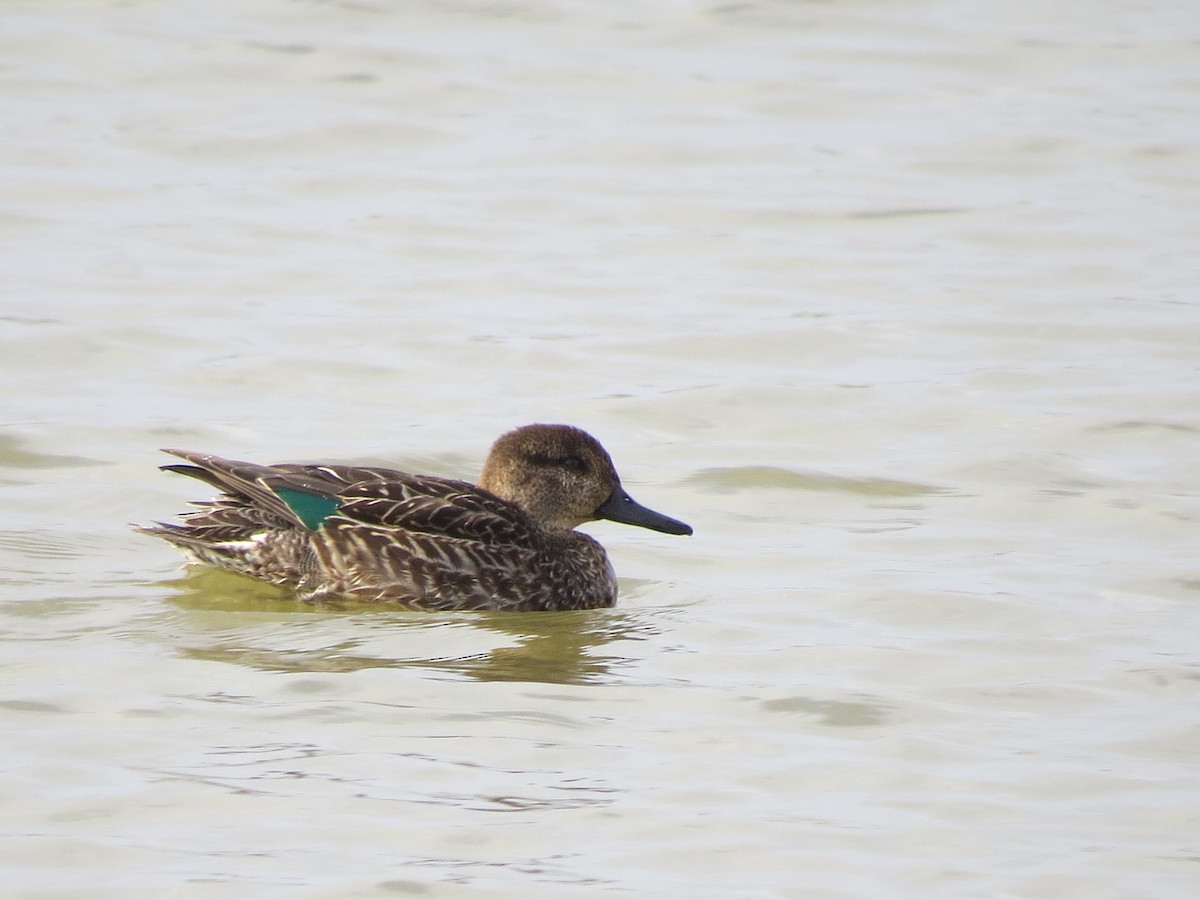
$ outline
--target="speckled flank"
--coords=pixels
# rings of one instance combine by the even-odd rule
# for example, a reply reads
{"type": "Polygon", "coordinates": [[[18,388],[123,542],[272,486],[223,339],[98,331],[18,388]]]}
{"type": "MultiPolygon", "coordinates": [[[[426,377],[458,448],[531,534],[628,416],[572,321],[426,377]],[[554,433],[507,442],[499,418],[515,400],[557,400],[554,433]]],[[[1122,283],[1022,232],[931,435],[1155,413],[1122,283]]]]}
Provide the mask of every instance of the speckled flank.
{"type": "Polygon", "coordinates": [[[603,517],[674,534],[691,534],[690,527],[635,504],[624,491],[606,450],[586,432],[563,425],[529,425],[502,436],[491,449],[479,487],[465,482],[386,469],[329,465],[257,465],[184,450],[167,450],[191,464],[162,467],[206,481],[223,493],[183,516],[183,523],[139,526],[138,530],[167,539],[193,561],[292,586],[306,598],[343,596],[428,609],[559,610],[613,606],[617,597],[616,578],[602,545],[573,528],[580,523],[603,517]]]}

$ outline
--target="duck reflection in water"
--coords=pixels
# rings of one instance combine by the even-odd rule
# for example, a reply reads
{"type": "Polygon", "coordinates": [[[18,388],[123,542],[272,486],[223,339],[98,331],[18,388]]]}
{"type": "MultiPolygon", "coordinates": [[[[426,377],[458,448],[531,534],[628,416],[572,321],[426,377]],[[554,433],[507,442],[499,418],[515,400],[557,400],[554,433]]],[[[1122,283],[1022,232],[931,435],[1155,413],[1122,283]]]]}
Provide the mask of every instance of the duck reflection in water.
{"type": "Polygon", "coordinates": [[[226,663],[269,672],[298,673],[341,673],[380,668],[413,668],[478,680],[566,684],[604,683],[621,677],[623,668],[632,665],[630,658],[602,650],[608,644],[628,640],[643,640],[659,632],[654,611],[584,610],[513,615],[501,612],[417,614],[377,604],[340,600],[305,602],[284,589],[266,584],[255,584],[220,571],[199,568],[168,584],[178,592],[172,600],[183,616],[171,629],[182,634],[180,652],[189,658],[226,663]],[[448,627],[472,629],[485,646],[477,652],[460,653],[461,640],[441,641],[436,632],[448,627]],[[255,612],[253,619],[230,614],[255,612]],[[439,646],[449,651],[439,656],[439,646]]]}

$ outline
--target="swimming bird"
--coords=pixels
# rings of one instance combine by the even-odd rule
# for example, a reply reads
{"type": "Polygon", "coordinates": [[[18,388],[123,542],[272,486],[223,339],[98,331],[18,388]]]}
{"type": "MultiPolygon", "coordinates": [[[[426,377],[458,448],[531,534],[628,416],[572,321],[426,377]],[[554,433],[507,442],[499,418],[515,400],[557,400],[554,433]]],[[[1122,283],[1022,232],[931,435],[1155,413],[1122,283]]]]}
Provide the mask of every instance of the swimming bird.
{"type": "Polygon", "coordinates": [[[496,440],[485,462],[479,484],[382,468],[310,464],[258,465],[180,449],[165,450],[189,463],[164,465],[161,469],[194,477],[221,491],[215,499],[192,504],[200,508],[182,515],[182,523],[134,526],[136,530],[166,539],[191,560],[293,588],[306,600],[345,597],[436,610],[559,610],[610,607],[617,601],[617,578],[602,546],[594,538],[573,529],[586,521],[606,519],[676,535],[692,535],[692,527],[635,503],[622,486],[609,454],[594,437],[573,426],[534,424],[512,430],[496,440]]]}

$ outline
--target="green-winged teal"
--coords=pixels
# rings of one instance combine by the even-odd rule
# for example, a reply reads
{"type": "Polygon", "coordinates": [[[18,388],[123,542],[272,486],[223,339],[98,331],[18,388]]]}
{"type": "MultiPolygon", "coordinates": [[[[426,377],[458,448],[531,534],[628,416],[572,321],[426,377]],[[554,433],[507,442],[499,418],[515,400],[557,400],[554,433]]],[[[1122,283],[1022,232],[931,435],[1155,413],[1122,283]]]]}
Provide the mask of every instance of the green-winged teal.
{"type": "Polygon", "coordinates": [[[161,467],[205,481],[223,493],[183,516],[183,523],[134,526],[140,531],[167,539],[192,561],[295,587],[304,598],[348,597],[434,609],[562,610],[613,606],[618,584],[604,549],[596,540],[573,529],[587,520],[608,519],[671,534],[691,535],[692,527],[638,505],[624,490],[607,451],[588,433],[570,426],[536,424],[519,428],[500,437],[490,450],[478,487],[466,482],[372,467],[290,464],[264,466],[176,449],[166,451],[190,462],[161,467]]]}

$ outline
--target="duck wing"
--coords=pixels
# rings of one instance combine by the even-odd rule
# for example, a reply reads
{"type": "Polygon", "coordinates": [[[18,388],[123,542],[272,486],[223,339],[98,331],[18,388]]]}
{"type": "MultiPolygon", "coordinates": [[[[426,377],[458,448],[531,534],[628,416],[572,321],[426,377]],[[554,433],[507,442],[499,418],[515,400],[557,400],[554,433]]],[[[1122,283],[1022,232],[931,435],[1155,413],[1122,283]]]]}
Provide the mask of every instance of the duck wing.
{"type": "Polygon", "coordinates": [[[339,495],[338,517],[395,530],[485,544],[529,544],[536,530],[526,515],[517,507],[468,483],[433,477],[394,473],[393,477],[377,481],[363,481],[347,486],[339,495]]]}
{"type": "Polygon", "coordinates": [[[163,469],[194,477],[221,491],[223,496],[196,504],[203,509],[192,515],[215,527],[244,528],[255,525],[270,528],[298,526],[315,533],[333,516],[350,523],[488,544],[529,543],[537,531],[526,515],[517,507],[465,481],[407,473],[387,468],[352,466],[296,464],[262,465],[190,451],[174,449],[165,451],[187,460],[191,465],[167,465],[163,469]]]}
{"type": "Polygon", "coordinates": [[[182,449],[165,449],[166,452],[186,460],[190,465],[171,464],[161,469],[196,478],[223,492],[217,499],[195,504],[203,509],[194,516],[212,516],[215,522],[223,520],[234,521],[240,513],[247,523],[258,522],[269,527],[299,526],[311,528],[336,508],[335,498],[342,484],[319,466],[266,466],[182,449]]]}

